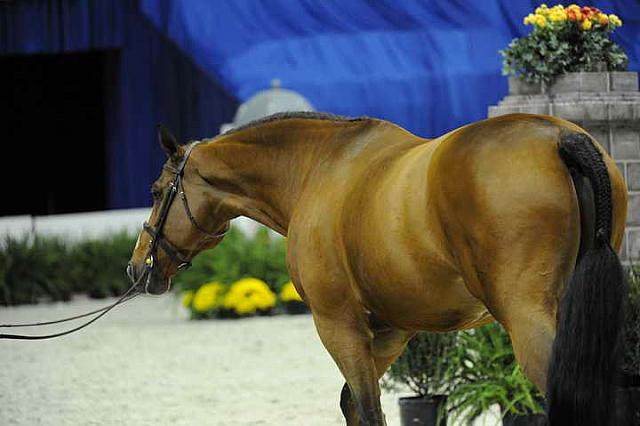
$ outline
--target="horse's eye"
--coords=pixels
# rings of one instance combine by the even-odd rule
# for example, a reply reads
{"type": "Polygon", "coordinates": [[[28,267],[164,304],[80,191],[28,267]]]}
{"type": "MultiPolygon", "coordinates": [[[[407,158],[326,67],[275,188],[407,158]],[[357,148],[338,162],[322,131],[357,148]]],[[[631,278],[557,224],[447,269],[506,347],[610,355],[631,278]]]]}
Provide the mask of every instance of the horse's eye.
{"type": "Polygon", "coordinates": [[[154,188],[151,190],[151,194],[154,201],[158,201],[161,197],[162,196],[162,192],[159,190],[154,188]]]}

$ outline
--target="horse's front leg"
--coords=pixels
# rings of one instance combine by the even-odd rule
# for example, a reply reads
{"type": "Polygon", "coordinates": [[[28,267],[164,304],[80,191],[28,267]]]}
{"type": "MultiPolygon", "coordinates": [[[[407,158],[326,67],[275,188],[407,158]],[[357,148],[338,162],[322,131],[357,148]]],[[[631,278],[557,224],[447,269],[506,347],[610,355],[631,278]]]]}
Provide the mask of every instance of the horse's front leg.
{"type": "Polygon", "coordinates": [[[345,378],[346,382],[341,395],[341,408],[346,419],[348,426],[385,426],[386,422],[380,404],[380,392],[373,345],[374,334],[368,324],[367,317],[362,307],[358,304],[347,300],[328,310],[313,310],[313,318],[320,337],[325,347],[331,355],[345,378]]]}

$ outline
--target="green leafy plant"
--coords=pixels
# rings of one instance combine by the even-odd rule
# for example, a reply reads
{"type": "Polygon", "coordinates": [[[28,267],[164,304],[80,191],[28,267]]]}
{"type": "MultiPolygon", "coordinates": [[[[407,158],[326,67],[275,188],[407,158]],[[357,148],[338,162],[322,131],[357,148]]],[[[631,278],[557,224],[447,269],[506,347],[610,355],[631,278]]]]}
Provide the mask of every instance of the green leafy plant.
{"type": "Polygon", "coordinates": [[[122,294],[129,287],[130,283],[125,271],[135,243],[135,238],[125,233],[120,233],[106,238],[88,240],[77,243],[70,248],[68,267],[71,281],[76,292],[84,292],[94,298],[100,298],[122,294]]]}
{"type": "Polygon", "coordinates": [[[413,337],[403,352],[390,367],[382,381],[382,388],[389,390],[395,390],[398,385],[406,386],[416,395],[437,404],[438,417],[437,424],[442,424],[447,411],[446,404],[446,395],[451,391],[454,384],[455,366],[449,361],[456,350],[456,345],[458,341],[458,333],[436,333],[422,332],[413,337]]]}
{"type": "Polygon", "coordinates": [[[530,83],[550,83],[558,76],[569,72],[588,71],[624,71],[629,61],[622,48],[610,39],[611,32],[622,25],[622,21],[615,15],[608,15],[596,8],[572,5],[566,8],[560,5],[549,8],[543,4],[523,20],[526,25],[533,25],[533,31],[525,37],[512,40],[507,49],[500,51],[503,58],[503,74],[519,76],[530,83]]]}
{"type": "Polygon", "coordinates": [[[460,333],[459,342],[451,361],[456,372],[455,385],[448,396],[448,407],[452,419],[461,421],[465,424],[472,421],[495,404],[499,405],[503,416],[510,415],[522,416],[543,413],[543,396],[524,375],[516,361],[509,337],[499,324],[495,323],[469,331],[460,333]]]}
{"type": "Polygon", "coordinates": [[[232,228],[225,238],[215,249],[203,252],[194,259],[192,268],[176,276],[175,281],[176,286],[179,291],[197,290],[203,284],[214,281],[230,284],[242,278],[251,277],[258,277],[267,283],[273,292],[279,293],[280,289],[288,280],[288,274],[286,264],[286,244],[284,239],[272,236],[266,228],[260,228],[254,237],[247,237],[241,231],[232,228]]]}
{"type": "Polygon", "coordinates": [[[37,236],[28,238],[6,238],[0,250],[0,303],[7,305],[33,303],[43,300],[69,300],[74,293],[85,293],[92,297],[102,297],[120,294],[131,285],[124,272],[135,242],[134,238],[126,234],[118,234],[109,238],[85,241],[74,244],[68,244],[56,237],[37,236]]]}
{"type": "Polygon", "coordinates": [[[68,271],[68,267],[70,262],[68,248],[62,240],[55,238],[36,237],[19,239],[7,238],[4,242],[0,256],[0,303],[7,305],[30,303],[36,303],[40,300],[47,298],[53,300],[69,300],[73,291],[68,271]]]}
{"type": "Polygon", "coordinates": [[[640,376],[640,269],[637,267],[632,267],[628,269],[627,279],[629,290],[626,312],[624,336],[623,372],[633,376],[640,376]]]}
{"type": "Polygon", "coordinates": [[[450,359],[457,350],[456,345],[458,341],[458,333],[438,333],[420,332],[407,345],[406,349],[390,367],[383,382],[384,388],[391,389],[398,384],[407,386],[412,392],[419,396],[432,396],[448,394],[452,387],[453,372],[450,359]]]}

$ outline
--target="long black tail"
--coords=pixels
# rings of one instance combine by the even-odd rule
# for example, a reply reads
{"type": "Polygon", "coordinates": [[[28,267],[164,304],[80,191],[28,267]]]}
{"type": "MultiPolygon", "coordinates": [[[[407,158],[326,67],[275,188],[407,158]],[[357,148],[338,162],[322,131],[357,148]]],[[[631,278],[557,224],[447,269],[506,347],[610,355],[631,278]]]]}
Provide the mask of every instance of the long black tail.
{"type": "Polygon", "coordinates": [[[611,184],[606,166],[601,155],[588,135],[577,133],[566,133],[560,137],[559,148],[560,155],[570,170],[575,186],[581,213],[581,241],[578,262],[559,307],[557,335],[554,342],[547,380],[548,418],[550,426],[609,426],[614,405],[615,385],[618,372],[620,337],[623,321],[623,303],[626,292],[623,270],[618,257],[610,245],[612,226],[612,207],[611,184]]]}

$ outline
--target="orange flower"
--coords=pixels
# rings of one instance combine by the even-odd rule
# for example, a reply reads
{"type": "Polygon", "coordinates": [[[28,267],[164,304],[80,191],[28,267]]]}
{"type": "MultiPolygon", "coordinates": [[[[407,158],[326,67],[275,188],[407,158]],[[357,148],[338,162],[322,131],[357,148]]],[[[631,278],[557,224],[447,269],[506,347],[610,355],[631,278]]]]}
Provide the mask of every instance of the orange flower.
{"type": "Polygon", "coordinates": [[[576,18],[576,21],[580,22],[581,21],[584,19],[584,16],[580,10],[574,10],[576,18]]]}
{"type": "Polygon", "coordinates": [[[577,16],[575,10],[572,9],[567,11],[567,18],[568,20],[573,22],[577,21],[577,16]]]}
{"type": "Polygon", "coordinates": [[[599,20],[600,25],[605,26],[607,26],[609,21],[609,20],[608,16],[604,14],[600,14],[599,17],[598,22],[599,20]]]}

